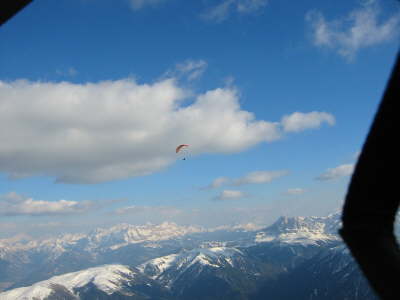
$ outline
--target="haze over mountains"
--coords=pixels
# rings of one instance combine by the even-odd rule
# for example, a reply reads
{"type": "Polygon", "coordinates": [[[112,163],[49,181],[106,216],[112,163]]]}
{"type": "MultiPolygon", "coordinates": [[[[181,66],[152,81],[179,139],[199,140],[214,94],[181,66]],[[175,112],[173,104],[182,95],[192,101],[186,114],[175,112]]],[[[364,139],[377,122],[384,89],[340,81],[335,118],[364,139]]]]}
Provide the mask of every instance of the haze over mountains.
{"type": "Polygon", "coordinates": [[[214,299],[376,299],[352,258],[337,234],[340,223],[340,214],[332,214],[326,217],[282,217],[269,227],[256,230],[241,228],[223,228],[211,230],[198,227],[182,227],[170,222],[157,225],[134,226],[125,224],[106,229],[99,229],[87,234],[66,235],[58,238],[41,241],[13,242],[3,240],[0,246],[0,281],[4,291],[0,295],[0,300],[20,299],[214,299]]]}

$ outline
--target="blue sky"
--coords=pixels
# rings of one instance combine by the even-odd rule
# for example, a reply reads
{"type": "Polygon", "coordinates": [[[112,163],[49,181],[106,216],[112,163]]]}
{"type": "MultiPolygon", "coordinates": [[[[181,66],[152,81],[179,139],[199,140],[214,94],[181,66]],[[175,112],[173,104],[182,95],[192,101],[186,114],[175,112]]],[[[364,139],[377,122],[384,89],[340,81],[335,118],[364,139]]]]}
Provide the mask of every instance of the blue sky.
{"type": "Polygon", "coordinates": [[[381,96],[399,45],[400,10],[398,1],[351,1],[227,0],[184,1],[180,0],[41,0],[33,3],[0,28],[0,228],[3,236],[10,236],[21,232],[36,235],[74,231],[124,222],[135,223],[173,221],[178,223],[211,226],[252,222],[266,225],[280,215],[323,215],[340,208],[353,167],[381,96]],[[189,144],[186,161],[174,153],[175,147],[183,143],[189,144]]]}

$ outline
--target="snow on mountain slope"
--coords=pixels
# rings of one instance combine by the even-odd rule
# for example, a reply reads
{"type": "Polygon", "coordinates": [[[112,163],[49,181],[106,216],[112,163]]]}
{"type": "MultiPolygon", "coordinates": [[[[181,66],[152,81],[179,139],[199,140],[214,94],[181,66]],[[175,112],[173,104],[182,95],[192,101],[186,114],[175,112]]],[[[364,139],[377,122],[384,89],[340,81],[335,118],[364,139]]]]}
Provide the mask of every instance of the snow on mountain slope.
{"type": "Polygon", "coordinates": [[[74,249],[84,250],[90,252],[99,249],[110,249],[114,250],[127,245],[137,243],[162,241],[180,237],[191,233],[204,232],[205,229],[193,226],[178,226],[177,224],[169,222],[165,222],[157,225],[149,224],[138,226],[127,224],[120,224],[107,229],[99,228],[87,234],[66,234],[58,237],[43,240],[15,241],[12,239],[6,239],[0,240],[0,245],[3,250],[1,252],[1,257],[6,257],[8,252],[17,251],[27,251],[31,250],[51,253],[55,257],[69,250],[74,249]]]}
{"type": "Polygon", "coordinates": [[[326,217],[281,217],[272,225],[257,233],[255,239],[256,243],[269,242],[277,242],[289,244],[317,245],[322,242],[338,241],[339,237],[337,231],[340,225],[340,217],[339,213],[329,215],[326,217]]]}
{"type": "Polygon", "coordinates": [[[82,287],[90,283],[92,283],[100,290],[109,295],[120,289],[121,285],[134,279],[135,275],[134,271],[127,267],[122,265],[106,265],[104,266],[97,267],[53,277],[48,280],[42,281],[28,287],[17,288],[0,294],[0,300],[17,300],[36,299],[44,299],[50,295],[54,290],[54,286],[63,286],[72,294],[74,294],[74,289],[82,287]]]}
{"type": "Polygon", "coordinates": [[[7,259],[7,255],[12,252],[25,251],[44,252],[49,254],[52,258],[56,258],[66,252],[72,250],[76,250],[90,252],[109,250],[116,250],[122,247],[132,244],[147,243],[149,247],[158,247],[157,242],[175,239],[191,234],[198,233],[209,233],[223,231],[248,231],[254,231],[260,229],[260,227],[250,223],[241,225],[225,226],[207,229],[197,226],[180,226],[172,222],[165,222],[160,224],[148,224],[142,225],[120,224],[107,228],[98,228],[88,233],[66,234],[57,237],[45,239],[19,238],[0,239],[0,258],[7,259]]]}
{"type": "Polygon", "coordinates": [[[140,271],[153,279],[163,281],[165,282],[166,286],[170,286],[173,280],[178,277],[187,270],[196,264],[200,267],[204,267],[219,268],[225,265],[235,266],[235,258],[243,256],[243,253],[239,250],[234,248],[220,247],[214,247],[212,248],[199,248],[188,251],[185,251],[178,254],[173,254],[153,259],[142,264],[137,267],[140,271]],[[174,273],[173,277],[170,273],[174,273]]]}
{"type": "Polygon", "coordinates": [[[103,264],[116,263],[131,265],[139,264],[149,259],[174,253],[183,248],[188,249],[196,248],[203,244],[215,244],[214,241],[233,241],[237,244],[242,244],[244,239],[249,243],[253,243],[255,233],[247,231],[251,226],[246,224],[246,229],[237,226],[224,229],[208,229],[192,226],[180,226],[174,223],[165,222],[157,225],[152,224],[140,225],[121,224],[108,228],[99,228],[88,233],[72,234],[65,234],[59,237],[42,240],[36,240],[28,237],[5,239],[0,240],[0,291],[5,288],[13,288],[30,285],[38,281],[44,280],[53,276],[75,271],[103,264]]]}
{"type": "Polygon", "coordinates": [[[167,240],[183,236],[191,233],[204,232],[203,228],[193,226],[183,227],[171,222],[165,222],[158,225],[149,224],[140,226],[136,226],[125,224],[118,225],[108,229],[98,229],[93,232],[92,233],[89,238],[93,245],[109,245],[110,249],[114,250],[129,244],[147,242],[153,242],[167,240]]]}
{"type": "Polygon", "coordinates": [[[277,278],[278,275],[284,271],[281,267],[277,267],[263,263],[255,257],[247,254],[245,249],[241,250],[230,247],[214,247],[210,248],[199,248],[188,250],[175,254],[165,256],[150,260],[142,264],[137,267],[143,274],[151,278],[169,290],[174,297],[179,300],[194,299],[251,299],[244,295],[256,292],[257,286],[266,280],[277,278]]]}

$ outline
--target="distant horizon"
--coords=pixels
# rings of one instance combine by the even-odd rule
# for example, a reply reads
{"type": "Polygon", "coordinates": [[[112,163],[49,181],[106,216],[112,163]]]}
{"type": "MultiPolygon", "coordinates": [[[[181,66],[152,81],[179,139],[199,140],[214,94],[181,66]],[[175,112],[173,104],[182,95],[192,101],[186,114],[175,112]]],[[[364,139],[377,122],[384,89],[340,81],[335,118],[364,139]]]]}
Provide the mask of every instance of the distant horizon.
{"type": "Polygon", "coordinates": [[[309,216],[301,215],[280,215],[270,222],[265,224],[248,222],[240,223],[223,224],[214,226],[206,226],[198,224],[189,224],[191,223],[182,224],[172,221],[163,221],[159,223],[154,223],[150,222],[138,224],[128,223],[121,223],[98,226],[86,229],[78,230],[71,232],[48,233],[48,234],[36,236],[28,233],[23,233],[13,234],[9,237],[2,236],[0,232],[0,242],[3,241],[3,242],[13,240],[18,241],[23,239],[38,240],[43,240],[56,238],[69,235],[89,234],[97,230],[107,230],[121,226],[144,227],[156,227],[164,225],[172,224],[182,228],[195,227],[202,230],[211,231],[241,229],[248,231],[256,231],[271,226],[282,218],[286,217],[291,218],[295,218],[299,217],[310,218],[314,217],[318,218],[331,217],[329,216],[340,214],[341,210],[335,210],[325,215],[307,215],[309,216]]]}
{"type": "Polygon", "coordinates": [[[0,237],[30,234],[38,237],[124,223],[137,224],[171,222],[211,227],[241,223],[270,224],[281,215],[322,216],[341,209],[350,179],[391,70],[399,44],[400,30],[400,7],[398,1],[354,0],[337,3],[313,0],[306,3],[287,0],[231,0],[197,1],[170,0],[156,1],[121,0],[78,1],[60,0],[56,1],[34,1],[0,28],[0,142],[0,237]],[[183,144],[190,145],[177,153],[176,148],[183,144]]]}

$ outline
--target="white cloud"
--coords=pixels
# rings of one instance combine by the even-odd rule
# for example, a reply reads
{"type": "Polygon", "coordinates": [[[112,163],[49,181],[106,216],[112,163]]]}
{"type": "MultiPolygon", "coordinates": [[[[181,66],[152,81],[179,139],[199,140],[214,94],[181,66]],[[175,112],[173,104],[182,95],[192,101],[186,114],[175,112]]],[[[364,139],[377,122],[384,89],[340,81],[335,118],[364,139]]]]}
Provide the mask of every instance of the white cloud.
{"type": "Polygon", "coordinates": [[[192,81],[197,79],[200,78],[205,71],[208,65],[206,61],[202,60],[186,60],[186,61],[176,64],[175,68],[172,70],[167,71],[164,77],[168,77],[183,78],[187,79],[188,81],[192,81]]]}
{"type": "Polygon", "coordinates": [[[284,116],[281,121],[281,124],[285,132],[298,132],[303,131],[309,129],[315,129],[320,127],[324,122],[331,126],[335,125],[335,119],[333,115],[325,112],[318,112],[314,111],[314,112],[305,113],[297,112],[284,116]]]}
{"type": "Polygon", "coordinates": [[[343,177],[352,175],[355,165],[353,164],[345,164],[329,169],[325,172],[317,177],[318,180],[326,181],[331,180],[337,179],[343,177]]]}
{"type": "Polygon", "coordinates": [[[287,190],[286,193],[286,194],[291,195],[300,195],[305,193],[306,191],[305,189],[299,188],[291,188],[287,190]]]}
{"type": "Polygon", "coordinates": [[[238,186],[250,184],[260,184],[269,183],[275,179],[279,178],[286,175],[290,173],[285,170],[280,170],[276,171],[254,171],[249,173],[242,177],[233,179],[226,177],[221,177],[217,178],[209,185],[204,188],[208,189],[217,188],[223,186],[238,186]]]}
{"type": "Polygon", "coordinates": [[[288,174],[289,172],[285,170],[281,170],[277,171],[255,171],[248,174],[243,177],[235,179],[233,179],[231,184],[236,186],[250,184],[260,184],[269,183],[275,179],[279,178],[288,174]]]}
{"type": "Polygon", "coordinates": [[[204,19],[217,22],[221,22],[225,20],[233,13],[243,14],[247,14],[254,13],[261,10],[268,4],[268,0],[223,0],[217,5],[207,10],[207,12],[202,15],[204,19]]]}
{"type": "Polygon", "coordinates": [[[230,12],[231,8],[234,4],[236,0],[227,0],[223,1],[219,4],[211,8],[205,13],[201,16],[205,19],[217,22],[221,22],[227,18],[230,12]]]}
{"type": "Polygon", "coordinates": [[[206,189],[210,189],[217,188],[229,183],[230,181],[230,179],[226,177],[220,177],[213,180],[213,182],[209,185],[204,188],[206,189]]]}
{"type": "Polygon", "coordinates": [[[81,84],[65,82],[33,82],[22,80],[7,82],[0,81],[0,171],[15,179],[38,175],[55,177],[57,182],[68,183],[95,183],[150,174],[171,165],[177,158],[174,150],[178,144],[190,144],[191,156],[206,153],[236,153],[250,148],[262,142],[272,142],[280,139],[285,131],[298,131],[319,127],[324,121],[332,125],[334,118],[330,114],[317,112],[307,113],[296,113],[284,117],[282,123],[256,120],[253,113],[240,109],[238,90],[231,86],[207,91],[203,94],[195,95],[178,85],[176,80],[171,78],[150,84],[139,84],[131,79],[81,84]],[[195,98],[191,104],[183,103],[189,96],[195,98]]]}
{"type": "Polygon", "coordinates": [[[188,80],[193,80],[199,78],[204,72],[207,67],[207,63],[203,60],[193,61],[195,60],[189,60],[184,62],[176,65],[177,69],[180,73],[187,74],[188,80]]]}
{"type": "Polygon", "coordinates": [[[219,195],[214,198],[214,200],[233,200],[242,198],[246,195],[241,191],[237,190],[223,190],[219,195]]]}
{"type": "Polygon", "coordinates": [[[146,213],[162,215],[173,216],[177,215],[182,213],[183,211],[174,207],[164,206],[138,206],[132,205],[134,206],[129,206],[121,208],[116,209],[114,213],[118,215],[129,215],[146,213]]]}
{"type": "Polygon", "coordinates": [[[167,0],[129,0],[130,3],[133,10],[139,10],[146,6],[155,6],[162,3],[163,2],[167,0]]]}
{"type": "Polygon", "coordinates": [[[311,11],[306,16],[306,20],[311,24],[313,31],[313,41],[316,46],[329,48],[334,50],[344,57],[350,60],[353,59],[357,52],[362,48],[369,47],[390,41],[395,37],[399,35],[400,16],[400,12],[398,11],[390,17],[384,20],[379,20],[380,10],[378,6],[378,1],[367,1],[361,7],[356,9],[349,13],[346,17],[327,21],[322,13],[318,11],[311,11]]]}
{"type": "Polygon", "coordinates": [[[50,201],[36,200],[19,195],[13,192],[4,195],[0,195],[0,215],[7,216],[29,215],[30,216],[56,215],[75,214],[87,212],[91,208],[94,206],[90,201],[86,201],[80,202],[64,200],[54,201],[50,201]]]}
{"type": "Polygon", "coordinates": [[[40,175],[55,176],[58,182],[71,183],[93,183],[129,177],[145,175],[159,170],[173,163],[176,158],[173,150],[178,144],[185,143],[191,144],[191,154],[212,153],[232,153],[242,151],[264,141],[273,141],[281,138],[277,123],[256,120],[252,113],[240,109],[237,91],[233,88],[220,88],[198,95],[190,106],[180,106],[188,92],[177,85],[173,78],[150,84],[138,84],[131,79],[82,84],[26,81],[0,82],[0,141],[0,172],[4,172],[13,178],[40,175]]]}

